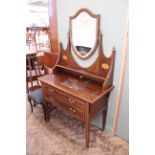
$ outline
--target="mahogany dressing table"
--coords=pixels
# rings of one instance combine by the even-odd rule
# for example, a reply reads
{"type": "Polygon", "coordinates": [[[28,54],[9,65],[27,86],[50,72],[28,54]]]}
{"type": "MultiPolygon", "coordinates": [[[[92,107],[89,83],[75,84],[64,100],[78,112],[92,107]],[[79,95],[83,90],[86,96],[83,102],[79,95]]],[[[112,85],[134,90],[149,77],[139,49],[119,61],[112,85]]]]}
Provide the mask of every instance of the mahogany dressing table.
{"type": "Polygon", "coordinates": [[[89,138],[91,121],[93,117],[99,113],[102,113],[103,119],[103,131],[105,126],[108,104],[108,100],[110,93],[113,88],[113,76],[114,66],[115,50],[113,49],[110,57],[105,57],[102,46],[102,36],[99,29],[100,21],[100,15],[93,14],[90,10],[83,8],[78,11],[75,15],[70,17],[70,26],[68,36],[68,44],[65,50],[60,42],[60,46],[59,57],[54,67],[52,74],[41,77],[39,79],[41,82],[45,101],[47,117],[49,119],[48,109],[47,111],[48,104],[52,104],[63,110],[69,114],[73,117],[79,120],[85,124],[86,147],[89,147],[89,138]],[[91,42],[91,47],[83,44],[75,40],[75,36],[77,30],[81,30],[81,27],[83,32],[84,28],[89,29],[89,34],[91,31],[95,31],[89,36],[84,39],[89,39],[89,37],[95,37],[94,42],[95,43],[91,42]],[[79,58],[84,61],[91,57],[97,49],[98,55],[95,61],[91,66],[83,68],[76,62],[73,56],[72,52],[79,58]],[[77,21],[82,20],[81,24],[85,23],[89,24],[89,25],[80,25],[80,29],[76,28],[78,27],[77,21]],[[84,22],[84,20],[92,20],[91,22],[88,21],[84,22]],[[92,25],[88,28],[90,24],[92,25]],[[95,25],[95,30],[93,29],[95,25]],[[81,17],[85,17],[81,19],[81,17]]]}

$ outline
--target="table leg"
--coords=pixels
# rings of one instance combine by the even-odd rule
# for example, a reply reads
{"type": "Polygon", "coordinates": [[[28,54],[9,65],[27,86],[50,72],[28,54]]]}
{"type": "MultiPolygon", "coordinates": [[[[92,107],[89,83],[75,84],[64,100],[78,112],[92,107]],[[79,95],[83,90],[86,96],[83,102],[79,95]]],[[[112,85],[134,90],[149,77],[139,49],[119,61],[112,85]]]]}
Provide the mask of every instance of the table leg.
{"type": "Polygon", "coordinates": [[[102,129],[104,132],[106,120],[107,112],[107,108],[103,110],[102,115],[102,129]]]}
{"type": "Polygon", "coordinates": [[[90,134],[90,121],[89,108],[89,103],[85,104],[85,129],[86,143],[86,147],[89,148],[90,134]]]}
{"type": "Polygon", "coordinates": [[[108,93],[105,97],[105,108],[102,113],[102,129],[104,132],[105,127],[107,114],[108,104],[109,95],[108,93]]]}
{"type": "Polygon", "coordinates": [[[45,101],[45,108],[47,121],[49,121],[49,112],[48,107],[48,103],[49,102],[45,101]]]}

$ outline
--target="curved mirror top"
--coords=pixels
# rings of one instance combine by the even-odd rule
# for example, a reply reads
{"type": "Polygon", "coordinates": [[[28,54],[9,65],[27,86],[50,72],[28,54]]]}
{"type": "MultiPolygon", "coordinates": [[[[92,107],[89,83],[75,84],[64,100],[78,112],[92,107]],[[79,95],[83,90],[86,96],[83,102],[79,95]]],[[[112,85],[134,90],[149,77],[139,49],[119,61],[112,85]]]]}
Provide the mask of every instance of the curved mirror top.
{"type": "Polygon", "coordinates": [[[78,57],[84,59],[88,58],[95,50],[96,48],[98,32],[98,25],[97,18],[92,16],[86,12],[85,11],[81,11],[75,18],[71,19],[70,23],[71,25],[71,42],[73,50],[78,57]]]}

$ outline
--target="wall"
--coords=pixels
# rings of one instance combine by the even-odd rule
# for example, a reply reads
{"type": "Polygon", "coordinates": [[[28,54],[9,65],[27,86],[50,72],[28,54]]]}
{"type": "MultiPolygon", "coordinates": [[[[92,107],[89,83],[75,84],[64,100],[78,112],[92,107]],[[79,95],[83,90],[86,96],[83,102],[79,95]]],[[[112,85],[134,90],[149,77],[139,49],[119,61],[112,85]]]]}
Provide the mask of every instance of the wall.
{"type": "MultiPolygon", "coordinates": [[[[120,66],[122,58],[122,52],[123,48],[124,38],[126,19],[128,7],[128,0],[91,0],[87,1],[79,0],[66,0],[68,1],[57,0],[57,5],[58,27],[58,34],[59,42],[62,42],[64,47],[66,47],[67,43],[67,35],[69,24],[69,16],[74,15],[76,11],[83,7],[89,9],[93,12],[101,15],[101,22],[100,29],[103,35],[103,47],[106,55],[109,56],[111,53],[113,46],[115,46],[116,50],[115,68],[114,77],[114,83],[115,87],[113,91],[111,93],[109,100],[109,105],[106,124],[106,130],[110,132],[112,129],[114,117],[116,98],[118,87],[118,83],[120,71],[120,66]]],[[[99,125],[101,125],[101,117],[98,117],[95,122],[99,125]]]]}
{"type": "Polygon", "coordinates": [[[26,10],[26,19],[25,17],[26,21],[26,25],[27,27],[32,26],[48,26],[49,24],[48,8],[48,7],[35,6],[27,5],[26,10]]]}
{"type": "Polygon", "coordinates": [[[124,80],[123,91],[121,99],[120,111],[119,115],[117,128],[116,131],[116,135],[118,135],[122,138],[129,141],[129,53],[127,50],[127,58],[126,65],[125,76],[124,80]]]}

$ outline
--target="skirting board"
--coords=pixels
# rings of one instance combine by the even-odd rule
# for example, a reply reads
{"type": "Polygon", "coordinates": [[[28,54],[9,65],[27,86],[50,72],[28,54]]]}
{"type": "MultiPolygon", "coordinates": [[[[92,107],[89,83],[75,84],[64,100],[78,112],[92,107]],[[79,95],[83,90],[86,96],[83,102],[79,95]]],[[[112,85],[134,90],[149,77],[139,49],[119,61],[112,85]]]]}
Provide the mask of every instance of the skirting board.
{"type": "Polygon", "coordinates": [[[105,125],[105,131],[106,133],[110,133],[111,135],[112,131],[112,127],[108,126],[109,125],[105,125]]]}

